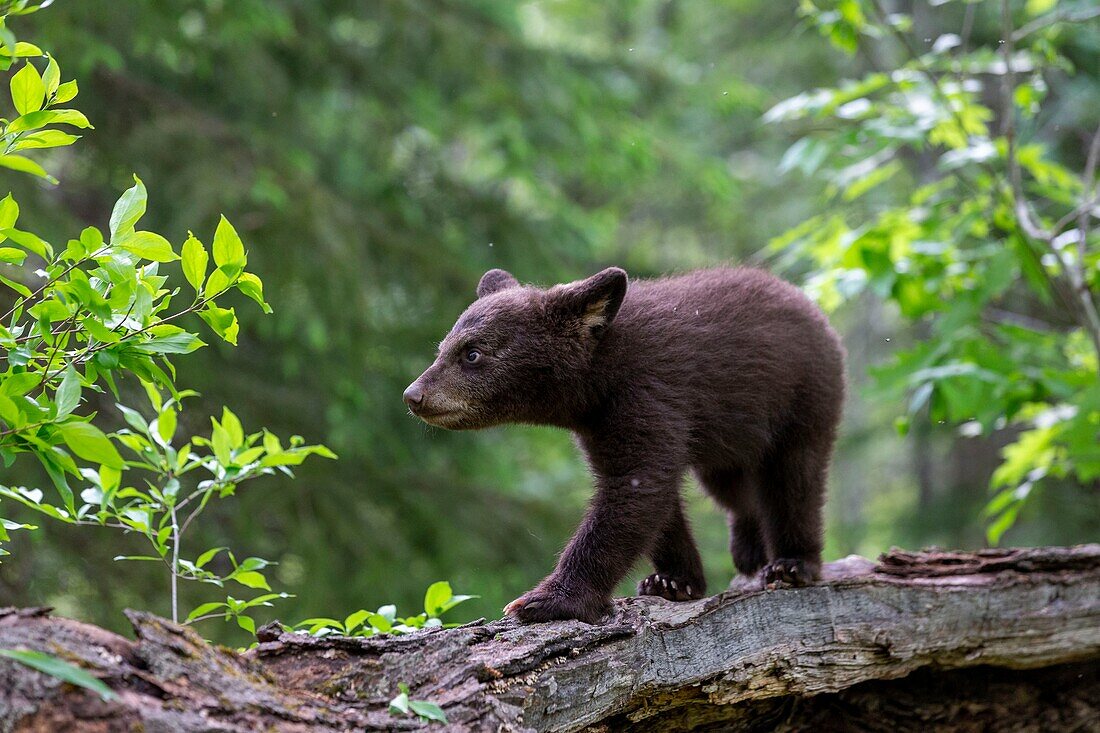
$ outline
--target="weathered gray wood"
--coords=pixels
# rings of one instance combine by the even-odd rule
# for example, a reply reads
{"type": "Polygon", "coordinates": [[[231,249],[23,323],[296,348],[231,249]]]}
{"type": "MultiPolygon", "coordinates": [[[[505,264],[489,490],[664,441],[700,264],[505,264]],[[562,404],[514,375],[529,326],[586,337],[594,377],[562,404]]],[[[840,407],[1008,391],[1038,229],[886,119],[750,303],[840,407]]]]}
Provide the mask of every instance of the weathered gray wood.
{"type": "Polygon", "coordinates": [[[400,681],[411,685],[413,698],[431,700],[445,707],[452,730],[558,731],[635,729],[640,730],[743,729],[800,728],[844,709],[851,717],[889,705],[900,729],[963,726],[965,716],[1011,717],[1013,723],[1089,727],[1100,715],[1096,669],[1100,656],[1100,545],[960,553],[889,553],[877,564],[855,556],[829,565],[823,582],[801,589],[762,589],[745,582],[706,600],[676,604],[648,597],[618,600],[614,616],[599,625],[570,622],[524,626],[505,620],[402,637],[315,639],[264,627],[258,647],[243,655],[209,646],[194,633],[147,614],[129,612],[137,642],[80,623],[25,610],[0,613],[0,648],[33,647],[87,666],[122,695],[111,703],[5,660],[0,660],[0,730],[126,730],[138,722],[147,730],[198,731],[249,731],[272,727],[290,731],[376,730],[420,727],[415,720],[390,717],[385,707],[400,681]]]}

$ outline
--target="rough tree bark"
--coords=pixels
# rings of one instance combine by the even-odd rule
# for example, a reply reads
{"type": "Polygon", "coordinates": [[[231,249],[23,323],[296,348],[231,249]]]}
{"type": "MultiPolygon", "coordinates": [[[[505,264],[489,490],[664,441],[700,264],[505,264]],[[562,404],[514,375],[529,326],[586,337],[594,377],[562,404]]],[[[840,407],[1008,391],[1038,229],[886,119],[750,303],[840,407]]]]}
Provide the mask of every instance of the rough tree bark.
{"type": "Polygon", "coordinates": [[[824,582],[801,589],[759,589],[745,582],[722,594],[696,602],[675,604],[647,597],[619,600],[614,615],[599,625],[570,622],[522,626],[508,619],[398,637],[316,639],[282,632],[275,624],[259,630],[259,646],[243,655],[204,643],[197,633],[145,613],[128,611],[136,641],[37,609],[0,610],[0,648],[38,649],[89,669],[119,694],[112,702],[6,659],[0,660],[0,731],[321,731],[414,729],[426,724],[386,712],[400,681],[411,686],[411,697],[440,703],[450,720],[434,729],[507,731],[838,730],[1100,730],[1100,544],[1074,547],[956,552],[890,552],[876,564],[855,556],[829,565],[824,582]]]}

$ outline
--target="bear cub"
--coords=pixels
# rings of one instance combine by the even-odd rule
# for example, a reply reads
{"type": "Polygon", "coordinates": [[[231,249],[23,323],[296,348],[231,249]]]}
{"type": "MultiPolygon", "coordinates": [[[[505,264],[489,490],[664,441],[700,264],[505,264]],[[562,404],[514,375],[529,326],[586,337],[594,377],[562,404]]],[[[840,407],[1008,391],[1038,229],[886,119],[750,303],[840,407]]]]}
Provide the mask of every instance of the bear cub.
{"type": "Polygon", "coordinates": [[[691,468],[704,488],[728,514],[733,561],[740,574],[761,573],[764,583],[806,584],[819,578],[826,475],[844,399],[844,351],[826,317],[799,289],[763,271],[747,268],[714,268],[661,279],[629,282],[624,270],[612,267],[584,280],[543,289],[521,284],[505,270],[490,270],[480,279],[476,301],[463,313],[439,347],[436,361],[403,392],[409,411],[431,425],[452,429],[474,429],[512,422],[558,426],[573,431],[588,460],[597,485],[585,517],[550,575],[504,610],[526,622],[569,619],[595,622],[610,609],[611,592],[642,554],[651,560],[654,572],[639,584],[639,593],[681,602],[705,596],[705,574],[679,497],[683,474],[691,468]]]}

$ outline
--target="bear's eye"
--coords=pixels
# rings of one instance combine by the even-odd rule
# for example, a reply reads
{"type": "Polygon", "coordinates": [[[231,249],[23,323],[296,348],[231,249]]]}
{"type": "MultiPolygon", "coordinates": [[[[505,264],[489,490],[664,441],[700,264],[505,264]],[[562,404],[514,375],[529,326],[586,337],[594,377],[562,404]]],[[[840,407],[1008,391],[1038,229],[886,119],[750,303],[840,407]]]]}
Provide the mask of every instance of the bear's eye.
{"type": "Polygon", "coordinates": [[[478,363],[482,359],[482,354],[479,350],[475,349],[471,349],[466,352],[465,357],[466,362],[472,364],[478,363]]]}

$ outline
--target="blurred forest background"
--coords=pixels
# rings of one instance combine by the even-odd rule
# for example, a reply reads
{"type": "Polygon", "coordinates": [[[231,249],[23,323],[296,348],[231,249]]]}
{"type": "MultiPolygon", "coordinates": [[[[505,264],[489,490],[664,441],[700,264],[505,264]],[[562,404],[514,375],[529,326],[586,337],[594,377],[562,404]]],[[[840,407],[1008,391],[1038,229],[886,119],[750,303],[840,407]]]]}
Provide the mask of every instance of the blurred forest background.
{"type": "MultiPolygon", "coordinates": [[[[871,211],[923,183],[920,155],[903,157],[904,168],[867,184],[868,195],[837,198],[836,181],[813,175],[815,151],[799,141],[819,124],[811,119],[792,126],[768,111],[787,98],[904,63],[896,46],[845,54],[825,32],[792,2],[653,0],[495,2],[491,0],[167,0],[160,2],[62,1],[19,22],[18,32],[59,55],[67,75],[81,80],[80,108],[93,123],[73,156],[63,149],[51,158],[60,188],[8,172],[3,178],[43,237],[63,241],[88,223],[102,223],[135,171],[150,189],[150,227],[179,243],[190,225],[209,230],[224,211],[249,247],[249,267],[262,277],[274,316],[243,308],[239,348],[218,343],[179,360],[179,384],[201,391],[179,428],[199,430],[227,403],[249,424],[327,444],[341,459],[301,465],[297,480],[263,479],[217,507],[195,534],[196,546],[224,545],[279,562],[271,576],[294,597],[273,613],[287,622],[391,602],[415,611],[429,582],[447,578],[458,592],[480,594],[463,612],[490,616],[545,575],[578,521],[590,489],[583,463],[566,433],[523,426],[460,434],[431,429],[406,414],[400,392],[432,360],[435,345],[471,299],[481,272],[497,266],[541,284],[577,279],[614,263],[638,278],[724,263],[764,264],[798,283],[815,283],[814,262],[787,255],[795,240],[778,238],[842,202],[871,211]]],[[[928,321],[871,288],[843,299],[831,314],[848,347],[851,397],[830,483],[827,556],[875,555],[893,545],[983,546],[991,476],[1018,430],[1002,423],[977,431],[910,400],[910,392],[872,387],[868,371],[929,338],[928,321]]],[[[0,604],[52,604],[61,612],[118,629],[121,606],[161,610],[164,589],[158,568],[110,561],[143,548],[107,533],[51,524],[16,534],[0,571],[0,604]]],[[[1073,65],[1043,74],[1042,111],[1026,128],[1055,161],[1080,172],[1100,113],[1100,30],[1088,19],[1061,28],[1052,43],[1073,65]]],[[[1065,544],[1100,539],[1100,494],[1094,481],[1055,475],[1029,497],[1003,544],[1065,544]]],[[[996,49],[1000,22],[998,3],[886,3],[913,16],[906,34],[923,54],[947,34],[996,49]]],[[[724,518],[688,485],[689,502],[714,593],[732,574],[724,518]]],[[[17,462],[4,483],[36,480],[17,462]]],[[[1016,4],[1019,20],[1053,10],[1016,4]]]]}

